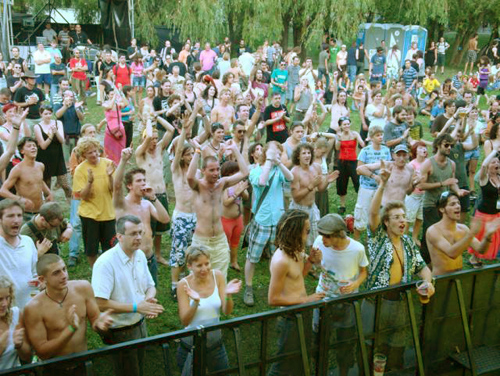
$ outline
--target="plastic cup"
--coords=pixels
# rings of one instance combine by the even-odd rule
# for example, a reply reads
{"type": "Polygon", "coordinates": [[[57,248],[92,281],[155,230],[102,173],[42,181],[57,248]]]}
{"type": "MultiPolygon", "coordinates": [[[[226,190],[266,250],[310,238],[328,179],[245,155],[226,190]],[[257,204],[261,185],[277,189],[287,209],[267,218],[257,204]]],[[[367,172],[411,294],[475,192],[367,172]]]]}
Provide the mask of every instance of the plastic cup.
{"type": "Polygon", "coordinates": [[[419,295],[420,302],[423,304],[427,304],[430,300],[430,296],[429,298],[428,293],[429,282],[425,280],[421,280],[416,283],[417,291],[419,295]]]}
{"type": "Polygon", "coordinates": [[[373,365],[373,376],[383,376],[385,369],[387,359],[385,355],[380,353],[376,353],[378,354],[374,354],[373,365]]]}

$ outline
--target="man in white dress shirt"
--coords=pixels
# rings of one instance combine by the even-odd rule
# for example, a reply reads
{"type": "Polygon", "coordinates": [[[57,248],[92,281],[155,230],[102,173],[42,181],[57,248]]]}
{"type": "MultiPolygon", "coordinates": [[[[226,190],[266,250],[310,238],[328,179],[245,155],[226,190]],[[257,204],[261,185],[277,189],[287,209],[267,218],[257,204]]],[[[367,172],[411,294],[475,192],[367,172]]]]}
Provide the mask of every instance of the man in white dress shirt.
{"type": "MultiPolygon", "coordinates": [[[[114,344],[147,337],[145,318],[156,318],[164,309],[155,299],[156,291],[155,285],[148,268],[145,254],[139,248],[144,230],[143,225],[138,217],[131,215],[125,215],[117,220],[116,227],[116,232],[119,243],[99,257],[94,266],[92,276],[92,284],[97,302],[101,311],[114,310],[112,316],[114,324],[103,337],[103,341],[108,344],[114,344]]],[[[138,376],[143,374],[143,367],[144,349],[123,351],[114,357],[116,375],[138,376]]]]}

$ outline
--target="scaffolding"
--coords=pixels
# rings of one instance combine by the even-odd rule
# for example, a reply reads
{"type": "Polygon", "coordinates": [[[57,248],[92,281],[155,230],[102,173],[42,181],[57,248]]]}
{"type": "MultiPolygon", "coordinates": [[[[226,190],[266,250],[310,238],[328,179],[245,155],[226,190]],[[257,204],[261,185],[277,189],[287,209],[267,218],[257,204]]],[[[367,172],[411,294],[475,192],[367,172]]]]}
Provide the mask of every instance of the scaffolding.
{"type": "Polygon", "coordinates": [[[12,17],[12,12],[13,0],[2,0],[1,3],[2,8],[2,12],[0,20],[1,28],[1,33],[0,37],[1,45],[0,49],[3,54],[4,60],[8,59],[9,55],[10,48],[13,43],[12,17]]]}

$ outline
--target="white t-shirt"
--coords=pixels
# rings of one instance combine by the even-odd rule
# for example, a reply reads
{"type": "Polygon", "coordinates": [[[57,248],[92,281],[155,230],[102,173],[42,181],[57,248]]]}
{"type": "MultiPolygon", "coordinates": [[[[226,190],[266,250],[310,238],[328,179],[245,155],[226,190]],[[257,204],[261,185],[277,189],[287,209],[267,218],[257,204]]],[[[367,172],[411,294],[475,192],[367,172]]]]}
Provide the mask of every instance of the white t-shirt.
{"type": "MultiPolygon", "coordinates": [[[[122,303],[137,304],[144,300],[148,289],[155,286],[154,282],[148,268],[146,256],[143,251],[139,250],[135,251],[133,257],[129,258],[122,249],[119,243],[116,246],[105,252],[97,259],[92,272],[92,285],[96,298],[100,298],[108,300],[113,300],[122,303]]],[[[113,313],[112,315],[114,328],[132,325],[138,322],[143,316],[139,313],[113,313]]]]}
{"type": "Polygon", "coordinates": [[[245,52],[238,59],[243,71],[247,77],[249,76],[251,72],[255,62],[255,59],[251,53],[245,52]]]}
{"type": "Polygon", "coordinates": [[[34,61],[41,60],[49,60],[48,63],[38,64],[35,63],[35,74],[50,74],[50,64],[52,60],[52,57],[49,51],[45,50],[44,51],[36,50],[33,54],[34,61]]]}
{"type": "Polygon", "coordinates": [[[367,267],[369,263],[366,255],[364,246],[354,239],[348,238],[350,242],[344,250],[336,250],[330,247],[324,246],[322,237],[321,235],[316,238],[312,248],[318,248],[322,251],[321,273],[316,292],[325,292],[327,297],[332,298],[340,296],[338,281],[354,281],[359,275],[360,267],[367,267]]]}
{"type": "Polygon", "coordinates": [[[4,238],[0,236],[0,274],[9,277],[14,284],[15,290],[15,296],[16,306],[22,310],[31,298],[30,295],[30,287],[27,283],[36,277],[36,265],[38,258],[37,250],[33,241],[30,237],[24,235],[20,235],[20,241],[16,248],[6,242],[4,238]]]}
{"type": "Polygon", "coordinates": [[[377,107],[373,104],[368,104],[366,107],[365,111],[365,115],[368,119],[370,122],[370,127],[376,125],[380,126],[384,129],[386,122],[386,107],[384,104],[383,109],[383,115],[382,117],[378,117],[374,116],[374,113],[378,111],[377,107]]]}
{"type": "Polygon", "coordinates": [[[437,45],[437,52],[440,54],[445,54],[446,49],[450,46],[449,45],[447,42],[438,42],[437,45]]]}
{"type": "Polygon", "coordinates": [[[55,30],[51,29],[45,29],[42,34],[47,40],[49,43],[53,40],[57,38],[57,33],[55,30]]]}
{"type": "Polygon", "coordinates": [[[395,69],[399,69],[401,66],[401,51],[399,50],[393,51],[392,49],[388,52],[387,57],[387,67],[390,67],[395,69]]]}

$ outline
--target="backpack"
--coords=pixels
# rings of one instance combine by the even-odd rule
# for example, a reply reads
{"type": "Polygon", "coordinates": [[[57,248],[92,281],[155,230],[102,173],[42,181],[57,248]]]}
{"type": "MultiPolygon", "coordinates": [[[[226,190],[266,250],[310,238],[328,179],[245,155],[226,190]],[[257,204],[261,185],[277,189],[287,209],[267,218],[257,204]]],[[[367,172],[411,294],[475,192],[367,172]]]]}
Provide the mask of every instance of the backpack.
{"type": "MultiPolygon", "coordinates": [[[[119,64],[115,64],[113,67],[113,72],[115,76],[117,75],[117,71],[119,66],[119,64]]],[[[132,71],[131,70],[130,66],[127,64],[126,63],[126,67],[128,71],[129,76],[130,76],[132,71]]]]}

